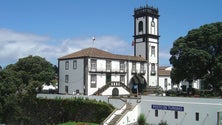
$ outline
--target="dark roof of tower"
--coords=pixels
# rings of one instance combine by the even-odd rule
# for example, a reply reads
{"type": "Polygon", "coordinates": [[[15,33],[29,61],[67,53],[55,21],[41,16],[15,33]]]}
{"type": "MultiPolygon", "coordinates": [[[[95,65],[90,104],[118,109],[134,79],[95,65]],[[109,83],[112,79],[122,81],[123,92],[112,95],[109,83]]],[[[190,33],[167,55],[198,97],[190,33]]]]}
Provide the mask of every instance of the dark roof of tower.
{"type": "Polygon", "coordinates": [[[59,60],[69,59],[80,58],[88,57],[89,58],[101,58],[108,59],[123,60],[139,61],[141,61],[145,62],[146,60],[144,58],[137,56],[133,56],[123,55],[113,54],[109,52],[99,49],[95,48],[85,48],[87,49],[83,49],[79,51],[69,54],[59,58],[59,60]]]}
{"type": "Polygon", "coordinates": [[[159,17],[159,13],[158,15],[159,11],[158,8],[156,8],[146,5],[147,6],[142,6],[138,8],[135,8],[134,11],[134,17],[138,17],[146,15],[148,15],[152,16],[159,17]]]}

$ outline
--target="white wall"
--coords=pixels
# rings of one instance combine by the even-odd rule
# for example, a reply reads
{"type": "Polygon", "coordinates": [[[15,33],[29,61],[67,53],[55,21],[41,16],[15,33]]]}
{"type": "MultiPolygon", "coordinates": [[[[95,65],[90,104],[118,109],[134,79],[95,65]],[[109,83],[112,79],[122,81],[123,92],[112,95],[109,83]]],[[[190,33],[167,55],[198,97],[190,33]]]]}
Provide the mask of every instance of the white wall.
{"type": "Polygon", "coordinates": [[[222,100],[220,99],[215,99],[195,98],[187,98],[167,97],[158,97],[142,96],[141,103],[141,113],[144,113],[147,119],[147,122],[151,124],[156,124],[160,123],[161,120],[166,121],[170,125],[216,125],[217,123],[217,112],[222,109],[222,100]],[[182,111],[178,111],[178,119],[175,119],[175,111],[171,110],[158,110],[158,115],[156,118],[155,113],[155,109],[152,108],[152,105],[176,106],[182,107],[185,109],[182,111]],[[199,121],[196,121],[196,113],[199,113],[199,121]]]}
{"type": "MultiPolygon", "coordinates": [[[[196,89],[201,89],[201,85],[200,81],[202,80],[195,80],[194,82],[193,80],[192,87],[196,89]]],[[[181,90],[181,86],[186,86],[186,88],[189,88],[189,83],[187,81],[183,81],[179,83],[181,84],[179,86],[181,90]]]]}
{"type": "Polygon", "coordinates": [[[152,18],[154,17],[149,17],[149,23],[148,28],[152,27],[151,26],[151,24],[152,20],[153,20],[155,24],[155,27],[153,32],[153,28],[151,32],[151,29],[149,29],[149,32],[150,34],[154,32],[154,33],[154,35],[158,35],[157,30],[158,32],[158,22],[157,18],[154,18],[154,20],[152,18]]]}
{"type": "Polygon", "coordinates": [[[136,43],[136,56],[140,56],[144,58],[146,58],[146,50],[145,52],[146,48],[146,43],[143,41],[139,43],[136,43]]]}
{"type": "Polygon", "coordinates": [[[159,76],[159,86],[163,88],[163,90],[167,90],[172,89],[172,85],[170,76],[159,76]],[[165,86],[165,79],[167,79],[167,86],[165,86]]]}
{"type": "Polygon", "coordinates": [[[88,76],[88,95],[92,95],[93,94],[98,90],[100,89],[98,88],[102,88],[106,83],[106,75],[105,74],[97,73],[93,73],[97,75],[96,80],[96,87],[91,87],[91,73],[89,73],[88,76]]]}
{"type": "Polygon", "coordinates": [[[113,60],[112,59],[111,64],[112,71],[120,71],[120,61],[118,60],[113,60]]]}
{"type": "Polygon", "coordinates": [[[120,121],[118,121],[117,125],[124,125],[131,124],[137,122],[137,121],[138,116],[136,115],[140,113],[140,104],[137,104],[137,105],[133,107],[133,109],[127,112],[126,115],[124,115],[120,121]]]}
{"type": "Polygon", "coordinates": [[[84,60],[82,59],[69,59],[71,60],[59,60],[59,93],[65,93],[65,86],[68,86],[68,94],[73,94],[73,92],[74,92],[78,89],[80,93],[83,93],[84,84],[83,80],[84,76],[83,78],[84,60]],[[73,61],[76,60],[77,62],[77,67],[75,70],[73,67],[73,61]],[[68,70],[65,69],[65,65],[66,61],[70,62],[69,63],[69,67],[68,70]],[[65,83],[65,75],[68,75],[69,77],[68,83],[65,83]]]}
{"type": "Polygon", "coordinates": [[[121,87],[109,87],[107,90],[102,93],[102,95],[112,95],[112,92],[114,88],[118,88],[119,92],[119,95],[129,95],[130,93],[128,91],[121,87]]]}

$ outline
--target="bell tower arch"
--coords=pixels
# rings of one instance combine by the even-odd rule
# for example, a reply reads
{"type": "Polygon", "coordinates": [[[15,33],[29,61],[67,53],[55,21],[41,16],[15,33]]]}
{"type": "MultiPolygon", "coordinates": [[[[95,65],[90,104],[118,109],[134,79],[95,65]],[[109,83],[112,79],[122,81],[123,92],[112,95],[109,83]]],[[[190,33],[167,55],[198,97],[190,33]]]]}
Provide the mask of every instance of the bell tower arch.
{"type": "Polygon", "coordinates": [[[137,8],[134,9],[134,37],[134,56],[140,56],[146,59],[147,61],[147,80],[148,86],[158,86],[158,77],[159,57],[159,12],[157,8],[151,7],[147,5],[145,6],[144,6],[137,8]]]}

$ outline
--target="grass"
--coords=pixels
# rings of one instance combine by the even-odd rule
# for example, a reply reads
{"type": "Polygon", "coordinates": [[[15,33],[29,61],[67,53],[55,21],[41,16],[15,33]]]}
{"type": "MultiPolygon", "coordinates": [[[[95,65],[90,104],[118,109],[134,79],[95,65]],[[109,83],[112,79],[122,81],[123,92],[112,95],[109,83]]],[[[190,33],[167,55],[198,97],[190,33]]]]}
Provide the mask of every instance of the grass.
{"type": "Polygon", "coordinates": [[[78,122],[69,122],[65,123],[61,123],[57,125],[100,125],[98,124],[92,123],[78,122]]]}

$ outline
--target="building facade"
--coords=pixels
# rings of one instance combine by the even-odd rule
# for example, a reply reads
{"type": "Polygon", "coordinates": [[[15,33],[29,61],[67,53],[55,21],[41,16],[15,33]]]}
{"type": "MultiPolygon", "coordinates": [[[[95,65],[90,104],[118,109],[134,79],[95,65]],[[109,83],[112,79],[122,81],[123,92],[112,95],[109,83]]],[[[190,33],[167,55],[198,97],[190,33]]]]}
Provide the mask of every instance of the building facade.
{"type": "Polygon", "coordinates": [[[146,61],[143,57],[118,55],[107,52],[99,49],[93,48],[87,48],[76,52],[62,57],[58,59],[59,71],[59,93],[68,94],[72,94],[95,95],[127,95],[133,92],[135,93],[147,85],[146,84],[147,79],[146,78],[147,72],[146,61]]]}
{"type": "Polygon", "coordinates": [[[168,66],[160,66],[158,71],[159,73],[159,86],[165,91],[172,89],[174,86],[171,82],[170,74],[171,72],[172,67],[168,66]]]}

